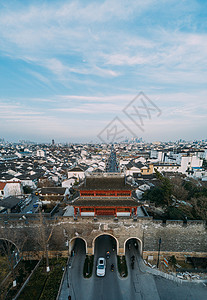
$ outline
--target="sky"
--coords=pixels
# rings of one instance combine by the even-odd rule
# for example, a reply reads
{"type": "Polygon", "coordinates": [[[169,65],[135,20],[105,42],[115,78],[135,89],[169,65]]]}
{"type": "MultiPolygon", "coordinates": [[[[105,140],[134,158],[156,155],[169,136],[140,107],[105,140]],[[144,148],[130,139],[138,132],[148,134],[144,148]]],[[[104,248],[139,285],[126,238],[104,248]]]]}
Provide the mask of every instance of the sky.
{"type": "Polygon", "coordinates": [[[53,139],[57,142],[105,142],[120,141],[128,137],[141,137],[147,141],[165,141],[183,139],[190,140],[207,139],[207,0],[108,0],[104,1],[20,0],[1,0],[0,5],[0,138],[10,141],[27,140],[38,142],[49,142],[53,139]]]}

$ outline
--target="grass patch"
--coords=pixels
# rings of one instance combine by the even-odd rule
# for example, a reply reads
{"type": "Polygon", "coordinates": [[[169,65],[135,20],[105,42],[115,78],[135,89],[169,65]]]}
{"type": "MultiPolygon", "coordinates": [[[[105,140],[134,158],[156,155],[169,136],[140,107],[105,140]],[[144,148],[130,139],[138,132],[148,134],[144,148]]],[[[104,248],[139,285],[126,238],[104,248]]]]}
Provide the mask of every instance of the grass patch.
{"type": "Polygon", "coordinates": [[[2,282],[9,272],[10,270],[9,271],[9,266],[7,260],[5,256],[0,256],[0,271],[1,269],[0,274],[0,283],[2,282]]]}
{"type": "Polygon", "coordinates": [[[49,261],[49,263],[51,271],[47,273],[45,270],[45,261],[42,262],[32,276],[29,282],[22,292],[18,298],[18,300],[26,300],[24,299],[37,300],[37,299],[44,300],[49,299],[51,300],[56,299],[59,287],[63,273],[63,269],[66,265],[67,261],[67,258],[60,258],[58,259],[54,258],[49,261]]]}
{"type": "Polygon", "coordinates": [[[119,271],[121,277],[127,277],[128,275],[128,271],[126,261],[125,256],[117,256],[118,271],[119,271]]]}
{"type": "Polygon", "coordinates": [[[93,255],[90,256],[86,255],[85,262],[84,261],[83,276],[86,278],[90,278],[92,274],[93,269],[93,265],[94,257],[93,255]]]}
{"type": "Polygon", "coordinates": [[[1,286],[0,295],[0,299],[5,299],[3,300],[11,299],[14,297],[22,286],[25,281],[28,277],[29,275],[36,265],[38,261],[36,260],[27,261],[21,260],[18,264],[14,270],[14,274],[17,285],[14,289],[12,284],[13,280],[12,274],[8,277],[3,286],[1,286]]]}

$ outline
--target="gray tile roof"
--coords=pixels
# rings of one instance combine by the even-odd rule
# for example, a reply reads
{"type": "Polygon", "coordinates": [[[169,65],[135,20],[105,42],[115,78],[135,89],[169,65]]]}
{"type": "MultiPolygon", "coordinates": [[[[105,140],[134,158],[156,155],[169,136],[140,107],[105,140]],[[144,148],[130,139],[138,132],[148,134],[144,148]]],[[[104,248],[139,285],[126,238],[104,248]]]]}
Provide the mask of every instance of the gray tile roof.
{"type": "Polygon", "coordinates": [[[125,183],[125,177],[123,176],[118,176],[112,177],[110,176],[106,177],[88,176],[85,181],[83,185],[81,185],[79,189],[82,190],[131,190],[133,189],[129,184],[125,183]]]}
{"type": "Polygon", "coordinates": [[[137,201],[130,197],[81,197],[75,201],[73,205],[76,206],[96,206],[103,207],[101,206],[107,207],[105,206],[122,207],[134,207],[139,206],[139,203],[137,201]]]}

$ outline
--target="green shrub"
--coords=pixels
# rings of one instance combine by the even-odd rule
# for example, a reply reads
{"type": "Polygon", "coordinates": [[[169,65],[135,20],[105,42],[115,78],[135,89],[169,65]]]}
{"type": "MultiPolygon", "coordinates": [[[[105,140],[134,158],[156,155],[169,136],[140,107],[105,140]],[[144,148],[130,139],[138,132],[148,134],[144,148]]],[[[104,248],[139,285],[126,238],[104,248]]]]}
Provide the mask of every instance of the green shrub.
{"type": "Polygon", "coordinates": [[[169,259],[170,264],[174,266],[175,266],[175,265],[177,262],[176,258],[173,254],[169,259]]]}
{"type": "Polygon", "coordinates": [[[39,300],[37,299],[45,300],[49,299],[51,300],[56,299],[60,284],[63,273],[63,267],[65,267],[67,260],[66,258],[54,258],[50,260],[49,259],[49,263],[51,271],[48,273],[45,272],[45,261],[43,260],[37,269],[32,276],[29,282],[19,297],[18,300],[23,300],[27,299],[34,300],[39,300]]]}
{"type": "Polygon", "coordinates": [[[93,265],[94,257],[93,255],[91,256],[86,255],[85,262],[84,261],[83,276],[86,278],[90,278],[92,274],[93,269],[93,265]]]}
{"type": "Polygon", "coordinates": [[[118,271],[119,271],[121,277],[127,277],[128,275],[128,271],[126,261],[125,256],[117,256],[118,271]]]}

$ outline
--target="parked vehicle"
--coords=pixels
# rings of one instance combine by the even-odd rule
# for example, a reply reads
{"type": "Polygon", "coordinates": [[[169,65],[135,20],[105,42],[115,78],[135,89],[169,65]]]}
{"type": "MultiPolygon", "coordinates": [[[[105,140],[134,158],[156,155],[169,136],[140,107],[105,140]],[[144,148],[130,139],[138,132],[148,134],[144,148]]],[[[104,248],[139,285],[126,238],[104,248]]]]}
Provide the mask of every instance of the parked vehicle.
{"type": "Polygon", "coordinates": [[[34,203],[33,206],[35,208],[36,208],[42,205],[42,202],[38,201],[34,203]]]}

